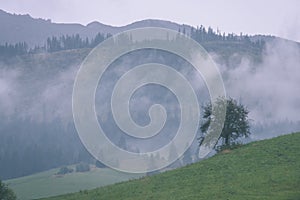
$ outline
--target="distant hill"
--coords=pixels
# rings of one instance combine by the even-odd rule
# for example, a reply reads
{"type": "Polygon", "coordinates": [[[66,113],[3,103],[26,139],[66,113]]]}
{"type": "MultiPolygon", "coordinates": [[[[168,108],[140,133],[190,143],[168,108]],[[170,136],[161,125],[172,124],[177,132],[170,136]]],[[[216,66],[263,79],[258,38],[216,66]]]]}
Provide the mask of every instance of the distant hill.
{"type": "MultiPolygon", "coordinates": [[[[137,28],[148,27],[158,27],[171,29],[176,31],[185,29],[186,33],[189,33],[192,27],[192,26],[184,24],[180,24],[173,22],[164,20],[154,19],[148,19],[134,22],[130,24],[123,26],[114,26],[108,25],[95,21],[90,23],[85,26],[81,24],[77,23],[55,23],[48,19],[37,18],[33,18],[28,14],[23,15],[21,14],[12,14],[0,9],[0,26],[1,32],[0,41],[0,45],[5,43],[14,44],[20,42],[25,42],[31,47],[38,45],[44,45],[47,38],[53,36],[72,35],[79,34],[83,38],[87,37],[90,39],[94,37],[97,33],[110,34],[114,34],[131,29],[137,28]]],[[[278,39],[280,38],[268,35],[254,35],[250,37],[251,41],[263,40],[266,42],[270,41],[276,38],[278,39]]],[[[198,23],[201,25],[201,22],[198,23]]]]}
{"type": "Polygon", "coordinates": [[[87,200],[98,199],[126,199],[130,200],[139,199],[229,199],[268,199],[272,200],[281,199],[300,199],[300,193],[299,189],[300,181],[300,132],[288,135],[282,136],[268,140],[250,143],[238,149],[222,152],[211,158],[185,167],[160,174],[152,176],[104,187],[97,189],[47,199],[50,200],[69,200],[82,199],[87,200]]]}
{"type": "Polygon", "coordinates": [[[23,15],[11,14],[4,11],[0,9],[0,27],[1,31],[0,44],[2,44],[6,42],[11,43],[23,42],[26,41],[30,46],[39,45],[43,45],[48,37],[55,36],[78,34],[84,38],[86,37],[91,38],[100,32],[105,34],[109,33],[113,34],[130,29],[134,28],[138,28],[150,26],[155,27],[162,27],[177,30],[184,27],[190,30],[190,26],[186,25],[181,25],[172,22],[160,20],[154,20],[152,19],[139,21],[125,26],[117,27],[112,26],[103,24],[99,22],[92,22],[86,26],[79,24],[54,23],[49,20],[32,18],[30,15],[23,15]]]}

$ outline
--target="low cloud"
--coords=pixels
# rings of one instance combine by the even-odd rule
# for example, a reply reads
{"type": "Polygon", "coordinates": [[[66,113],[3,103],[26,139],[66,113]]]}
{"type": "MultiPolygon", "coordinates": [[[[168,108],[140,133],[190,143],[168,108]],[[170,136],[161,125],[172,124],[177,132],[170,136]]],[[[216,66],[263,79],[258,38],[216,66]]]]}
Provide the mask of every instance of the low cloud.
{"type": "Polygon", "coordinates": [[[300,114],[299,116],[300,106],[300,49],[298,44],[280,40],[274,40],[273,42],[267,43],[263,55],[262,62],[258,64],[254,64],[246,58],[243,58],[239,66],[234,68],[227,66],[221,66],[223,73],[226,78],[225,83],[228,95],[233,97],[239,100],[249,108],[250,112],[250,117],[257,122],[263,123],[266,122],[274,122],[287,119],[292,121],[296,121],[300,120],[300,114]]]}

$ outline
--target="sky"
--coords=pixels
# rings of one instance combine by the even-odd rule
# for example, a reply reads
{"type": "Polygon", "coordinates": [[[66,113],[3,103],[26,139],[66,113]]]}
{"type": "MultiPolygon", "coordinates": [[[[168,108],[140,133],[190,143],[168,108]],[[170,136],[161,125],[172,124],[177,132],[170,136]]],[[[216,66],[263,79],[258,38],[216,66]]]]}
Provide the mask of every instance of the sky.
{"type": "Polygon", "coordinates": [[[10,13],[23,14],[29,14],[35,18],[39,18],[50,19],[54,22],[65,23],[80,23],[85,25],[93,21],[98,21],[102,23],[117,26],[122,26],[139,20],[148,19],[161,19],[176,22],[180,24],[186,24],[195,26],[199,25],[210,26],[223,32],[230,33],[232,32],[238,34],[241,32],[247,34],[264,34],[278,36],[300,42],[300,0],[254,0],[250,1],[234,0],[209,0],[187,0],[183,1],[171,0],[87,0],[9,0],[0,0],[0,8],[10,13]]]}

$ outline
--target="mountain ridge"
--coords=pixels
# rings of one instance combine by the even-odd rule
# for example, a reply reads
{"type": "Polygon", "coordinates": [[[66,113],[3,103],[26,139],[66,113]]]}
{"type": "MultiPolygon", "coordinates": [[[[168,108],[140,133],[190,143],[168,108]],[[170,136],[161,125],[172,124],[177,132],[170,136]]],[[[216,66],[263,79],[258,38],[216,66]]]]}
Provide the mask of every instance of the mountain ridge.
{"type": "MultiPolygon", "coordinates": [[[[85,25],[78,23],[60,23],[52,22],[51,19],[34,18],[28,14],[13,14],[0,9],[0,23],[1,31],[0,44],[4,45],[5,43],[14,44],[21,42],[26,42],[30,47],[39,46],[44,46],[48,37],[56,36],[57,37],[64,35],[72,35],[79,34],[83,38],[87,38],[91,39],[95,37],[95,35],[99,33],[106,34],[116,34],[131,29],[147,27],[155,27],[166,28],[177,31],[185,29],[186,33],[189,33],[191,28],[196,28],[187,24],[181,24],[167,20],[157,19],[146,19],[137,21],[121,26],[115,26],[102,23],[98,21],[93,21],[85,25]]],[[[251,41],[256,41],[260,39],[267,41],[275,39],[280,39],[300,44],[298,42],[275,36],[255,34],[250,36],[251,41]]]]}
{"type": "Polygon", "coordinates": [[[131,29],[135,28],[150,27],[159,27],[168,28],[176,31],[180,29],[185,28],[189,29],[193,26],[185,25],[181,25],[177,23],[169,21],[154,19],[147,19],[131,23],[124,26],[113,26],[109,25],[96,21],[90,23],[85,26],[81,24],[77,23],[55,23],[48,19],[34,18],[27,14],[12,14],[0,9],[0,23],[1,31],[0,44],[9,43],[13,44],[19,42],[27,42],[29,46],[44,45],[47,37],[78,34],[83,38],[87,37],[90,38],[94,37],[97,33],[114,34],[131,29]]]}

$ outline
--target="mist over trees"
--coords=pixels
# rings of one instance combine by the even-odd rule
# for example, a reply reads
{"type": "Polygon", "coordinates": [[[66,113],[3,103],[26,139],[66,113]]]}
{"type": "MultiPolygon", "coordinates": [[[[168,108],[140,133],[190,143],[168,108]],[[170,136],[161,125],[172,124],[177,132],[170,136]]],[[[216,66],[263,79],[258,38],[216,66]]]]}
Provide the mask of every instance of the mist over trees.
{"type": "Polygon", "coordinates": [[[4,45],[0,45],[0,58],[10,57],[13,56],[18,55],[22,55],[28,53],[28,46],[26,42],[22,42],[22,43],[11,44],[5,43],[4,45]]]}
{"type": "MultiPolygon", "coordinates": [[[[226,35],[223,31],[223,33],[218,29],[215,31],[213,28],[209,27],[207,29],[203,26],[201,25],[196,28],[192,27],[190,31],[190,35],[187,36],[189,36],[201,44],[201,43],[205,42],[214,41],[224,41],[237,42],[241,42],[255,46],[261,48],[265,45],[265,41],[260,39],[255,41],[251,41],[250,37],[247,35],[243,35],[241,32],[239,36],[233,33],[229,33],[226,35]]],[[[186,34],[186,33],[185,29],[184,31],[183,29],[182,34],[186,34]]]]}
{"type": "Polygon", "coordinates": [[[70,124],[65,127],[59,119],[49,122],[33,122],[28,119],[26,120],[16,120],[13,122],[4,122],[0,123],[1,128],[0,153],[0,175],[1,179],[6,179],[30,174],[64,165],[68,165],[81,162],[94,163],[96,162],[81,143],[77,135],[74,125],[70,124]]]}
{"type": "Polygon", "coordinates": [[[74,49],[87,48],[93,48],[103,41],[112,36],[109,34],[106,35],[99,33],[90,41],[88,38],[82,39],[79,34],[69,36],[69,35],[57,37],[52,37],[47,39],[47,43],[46,48],[47,52],[54,52],[64,50],[74,49]]]}
{"type": "MultiPolygon", "coordinates": [[[[78,34],[55,37],[49,37],[43,46],[39,46],[28,49],[26,42],[15,45],[6,44],[1,46],[1,52],[0,57],[5,59],[1,67],[0,86],[1,116],[5,119],[0,122],[1,139],[0,144],[0,177],[4,179],[22,176],[60,166],[83,162],[94,164],[94,160],[81,143],[77,135],[74,125],[71,121],[71,107],[68,103],[71,99],[71,89],[75,72],[82,61],[92,48],[109,36],[100,33],[92,39],[83,39],[78,34]],[[63,51],[69,49],[82,49],[77,51],[63,51]],[[41,54],[47,52],[52,53],[41,54]]],[[[223,66],[223,60],[219,63],[224,72],[224,77],[231,81],[240,78],[238,88],[242,90],[232,94],[236,99],[243,91],[247,93],[247,99],[243,100],[247,106],[251,103],[251,112],[255,111],[253,107],[257,105],[257,96],[270,92],[267,87],[258,95],[257,87],[262,88],[260,77],[265,78],[266,73],[271,74],[277,70],[272,70],[278,63],[283,66],[281,60],[292,60],[282,52],[290,53],[289,48],[281,48],[286,50],[266,59],[277,58],[276,63],[271,62],[266,63],[265,73],[260,73],[264,66],[260,65],[251,66],[252,58],[262,57],[262,51],[265,45],[264,41],[247,35],[223,34],[219,30],[215,31],[211,28],[201,26],[190,30],[183,29],[178,32],[190,36],[204,46],[209,52],[225,59],[223,66]],[[244,73],[245,66],[245,58],[247,58],[249,73],[244,73]],[[258,72],[256,76],[251,75],[252,71],[258,72]],[[249,79],[249,83],[243,80],[249,79]],[[254,85],[253,90],[249,87],[254,85]],[[244,83],[243,87],[239,86],[244,83]]],[[[251,126],[256,133],[263,133],[269,137],[274,136],[276,132],[287,133],[300,127],[300,122],[286,123],[282,121],[267,125],[264,123],[251,126]]],[[[164,54],[158,58],[161,63],[184,66],[182,62],[164,54]]],[[[143,52],[128,62],[120,62],[122,66],[134,64],[132,60],[137,61],[142,59],[146,60],[150,57],[158,56],[157,54],[148,52],[146,58],[143,52]]],[[[182,163],[189,163],[194,160],[195,148],[188,150],[182,159],[182,163]]],[[[135,149],[129,141],[118,138],[114,141],[129,149],[135,149]]],[[[269,105],[271,96],[275,100],[290,96],[288,94],[277,96],[268,95],[266,98],[269,105]]],[[[160,90],[156,97],[147,99],[141,95],[146,100],[161,100],[165,92],[160,90]]],[[[265,107],[260,104],[255,115],[265,119],[265,115],[260,113],[265,107]]],[[[144,115],[137,115],[135,119],[143,124],[148,121],[144,115]]],[[[296,104],[286,103],[286,107],[278,107],[286,110],[291,113],[289,108],[296,104]]],[[[232,85],[228,85],[229,90],[233,91],[237,84],[233,81],[232,85]]],[[[150,146],[142,145],[137,150],[142,152],[150,146]]],[[[171,128],[165,131],[171,133],[177,128],[173,123],[171,128]]],[[[295,88],[294,84],[287,85],[288,81],[284,83],[288,86],[285,91],[289,91],[288,88],[295,88]]],[[[141,107],[145,108],[145,102],[136,105],[134,109],[141,107]]],[[[191,82],[200,83],[193,77],[188,77],[191,82]]],[[[297,59],[285,63],[297,64],[297,59]]],[[[120,73],[117,70],[112,72],[113,76],[120,73]]],[[[278,48],[272,46],[268,51],[278,48]]],[[[289,80],[300,80],[295,77],[289,80]]],[[[292,54],[296,59],[300,56],[292,54]]],[[[97,163],[101,168],[103,163],[97,163]]],[[[188,71],[187,67],[181,71],[188,71]]],[[[140,102],[140,98],[133,101],[140,102]]],[[[278,80],[275,74],[273,79],[278,80]]],[[[148,91],[143,94],[153,93],[148,91]]],[[[99,117],[107,118],[108,115],[99,117]]],[[[112,129],[106,128],[113,133],[112,129]]],[[[285,71],[281,70],[280,75],[285,71]]],[[[275,107],[275,102],[271,109],[275,107]]],[[[258,135],[255,139],[260,138],[258,135]]],[[[107,127],[109,123],[105,123],[107,127]]]]}
{"type": "Polygon", "coordinates": [[[52,37],[48,37],[45,45],[43,46],[35,46],[31,48],[30,49],[28,45],[26,42],[22,42],[14,44],[10,44],[6,43],[4,45],[0,45],[0,58],[5,58],[19,55],[39,53],[51,52],[55,52],[65,50],[75,49],[88,48],[93,48],[106,39],[112,36],[111,34],[107,34],[105,35],[101,33],[98,33],[95,37],[90,40],[86,37],[85,39],[81,38],[79,34],[71,35],[63,35],[59,37],[54,36],[52,37]]]}
{"type": "MultiPolygon", "coordinates": [[[[93,48],[106,39],[113,35],[110,34],[97,33],[93,39],[86,38],[82,38],[79,34],[69,35],[56,36],[48,37],[43,46],[36,45],[36,46],[30,48],[26,42],[22,42],[14,44],[10,44],[6,43],[3,45],[0,44],[0,58],[10,57],[19,55],[49,52],[54,52],[73,49],[89,48],[93,48]]],[[[246,44],[256,48],[262,49],[265,44],[264,40],[259,39],[252,41],[248,35],[244,35],[241,33],[238,35],[231,33],[226,34],[222,33],[218,30],[216,31],[210,27],[206,28],[201,25],[196,28],[192,27],[188,31],[184,28],[177,31],[180,33],[186,35],[190,37],[195,40],[201,44],[205,45],[204,43],[212,41],[233,42],[238,42],[246,44]]]]}

